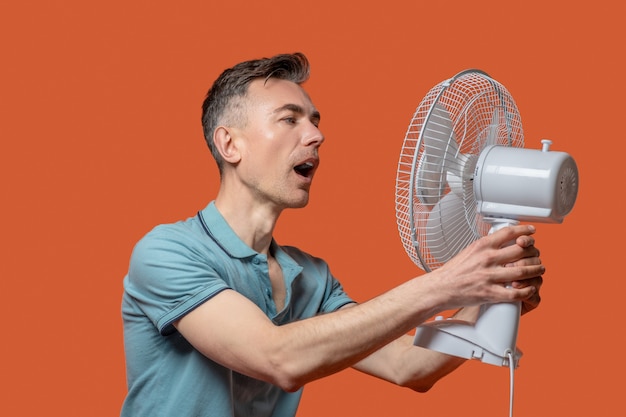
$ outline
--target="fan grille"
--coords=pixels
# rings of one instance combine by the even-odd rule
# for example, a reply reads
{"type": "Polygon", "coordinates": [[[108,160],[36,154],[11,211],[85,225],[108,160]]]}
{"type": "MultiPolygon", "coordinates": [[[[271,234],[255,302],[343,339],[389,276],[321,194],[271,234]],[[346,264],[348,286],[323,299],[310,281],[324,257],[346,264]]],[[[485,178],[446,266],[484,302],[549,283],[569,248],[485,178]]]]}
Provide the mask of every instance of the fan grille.
{"type": "Polygon", "coordinates": [[[488,145],[523,147],[523,133],[520,114],[512,97],[502,85],[480,70],[467,70],[448,80],[443,81],[431,89],[418,106],[407,130],[399,160],[396,181],[396,217],[400,236],[406,252],[415,264],[426,271],[431,271],[441,266],[451,257],[475,240],[488,233],[489,226],[476,211],[472,181],[475,164],[481,151],[488,145]],[[440,220],[428,222],[434,218],[440,220]]]}

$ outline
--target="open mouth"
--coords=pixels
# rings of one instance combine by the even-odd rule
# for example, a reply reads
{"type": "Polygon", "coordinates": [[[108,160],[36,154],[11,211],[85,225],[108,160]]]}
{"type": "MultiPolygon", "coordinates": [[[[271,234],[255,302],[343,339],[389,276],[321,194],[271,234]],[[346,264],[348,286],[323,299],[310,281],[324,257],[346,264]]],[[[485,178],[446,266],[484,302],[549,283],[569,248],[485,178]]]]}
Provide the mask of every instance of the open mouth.
{"type": "Polygon", "coordinates": [[[308,161],[294,167],[294,171],[301,176],[305,177],[309,177],[311,174],[315,167],[314,163],[312,162],[308,161]]]}

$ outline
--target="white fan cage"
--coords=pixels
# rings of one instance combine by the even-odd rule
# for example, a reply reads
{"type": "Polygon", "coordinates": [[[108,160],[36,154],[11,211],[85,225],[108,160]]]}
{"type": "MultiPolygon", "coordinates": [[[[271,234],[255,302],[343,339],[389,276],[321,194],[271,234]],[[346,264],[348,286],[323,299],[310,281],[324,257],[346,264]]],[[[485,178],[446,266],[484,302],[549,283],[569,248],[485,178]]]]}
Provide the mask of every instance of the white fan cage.
{"type": "Polygon", "coordinates": [[[523,148],[524,143],[521,119],[517,106],[505,87],[480,70],[467,70],[433,87],[419,104],[407,130],[399,159],[396,181],[396,219],[403,246],[412,261],[419,267],[428,272],[441,266],[451,257],[475,240],[487,234],[490,227],[477,212],[472,183],[474,168],[480,152],[488,145],[493,144],[523,148]],[[429,247],[429,242],[441,242],[441,239],[432,239],[432,235],[445,233],[454,236],[454,242],[446,241],[449,256],[435,256],[441,248],[429,247]],[[442,198],[452,191],[451,184],[462,203],[462,209],[446,207],[442,198]],[[438,155],[444,155],[438,163],[420,163],[421,159],[434,152],[438,155]],[[445,224],[445,232],[427,222],[430,215],[439,216],[440,224],[445,224]],[[449,116],[448,127],[439,125],[442,114],[449,116]],[[457,186],[450,183],[450,172],[458,176],[457,186]]]}

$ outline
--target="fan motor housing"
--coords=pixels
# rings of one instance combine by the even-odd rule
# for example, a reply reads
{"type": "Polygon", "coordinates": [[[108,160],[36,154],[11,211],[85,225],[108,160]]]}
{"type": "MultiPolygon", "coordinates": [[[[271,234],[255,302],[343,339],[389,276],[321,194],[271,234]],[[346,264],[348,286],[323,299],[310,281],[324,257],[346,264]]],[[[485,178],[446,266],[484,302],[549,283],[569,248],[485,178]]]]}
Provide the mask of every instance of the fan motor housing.
{"type": "Polygon", "coordinates": [[[576,163],[568,153],[491,145],[481,151],[475,170],[473,187],[476,198],[478,212],[485,217],[512,219],[522,221],[549,223],[561,223],[573,207],[578,191],[578,172],[576,163]]]}

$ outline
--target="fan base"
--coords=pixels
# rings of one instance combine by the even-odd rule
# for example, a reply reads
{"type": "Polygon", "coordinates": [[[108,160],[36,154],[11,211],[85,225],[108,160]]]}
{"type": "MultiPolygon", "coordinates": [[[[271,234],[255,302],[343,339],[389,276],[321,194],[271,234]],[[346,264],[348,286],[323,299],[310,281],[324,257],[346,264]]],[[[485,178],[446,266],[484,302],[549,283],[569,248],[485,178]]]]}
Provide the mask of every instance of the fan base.
{"type": "Polygon", "coordinates": [[[472,323],[456,319],[438,319],[415,328],[414,345],[450,355],[468,359],[476,359],[488,364],[499,366],[510,366],[510,354],[513,353],[514,367],[517,369],[522,353],[518,348],[496,351],[488,339],[489,335],[485,335],[472,323]]]}

